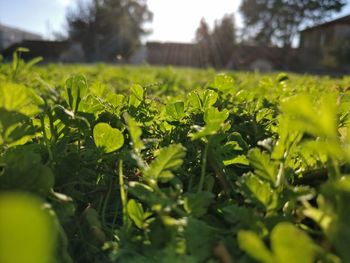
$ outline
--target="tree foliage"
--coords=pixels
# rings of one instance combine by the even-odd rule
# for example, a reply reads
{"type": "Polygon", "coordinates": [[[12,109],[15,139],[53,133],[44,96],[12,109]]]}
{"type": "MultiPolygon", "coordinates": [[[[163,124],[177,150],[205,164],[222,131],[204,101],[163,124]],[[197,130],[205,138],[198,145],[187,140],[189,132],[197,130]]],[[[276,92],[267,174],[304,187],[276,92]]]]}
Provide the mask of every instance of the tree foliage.
{"type": "Polygon", "coordinates": [[[140,37],[148,33],[144,28],[144,23],[148,22],[152,20],[152,13],[148,10],[147,5],[145,0],[93,0],[87,3],[78,2],[76,9],[69,10],[67,15],[68,31],[70,39],[77,42],[81,43],[87,59],[90,60],[113,60],[116,56],[129,57],[132,53],[140,44],[140,37]]]}
{"type": "Polygon", "coordinates": [[[347,1],[343,0],[243,0],[240,7],[240,11],[243,17],[248,32],[245,32],[246,36],[248,34],[258,43],[267,45],[270,44],[277,44],[283,46],[290,46],[294,37],[296,36],[301,26],[307,26],[307,25],[321,22],[335,12],[339,12],[345,5],[347,1]]]}
{"type": "Polygon", "coordinates": [[[217,67],[222,67],[226,66],[230,59],[233,48],[236,41],[235,32],[235,24],[233,15],[226,15],[220,20],[215,22],[214,29],[210,31],[210,28],[205,19],[202,19],[198,28],[196,32],[196,42],[198,43],[200,55],[202,61],[201,64],[204,65],[209,65],[217,67]]]}
{"type": "Polygon", "coordinates": [[[198,44],[199,48],[199,54],[201,61],[201,65],[209,65],[211,60],[210,56],[211,42],[211,38],[210,29],[208,24],[204,18],[202,18],[200,22],[200,24],[197,30],[196,31],[195,39],[198,44]]]}

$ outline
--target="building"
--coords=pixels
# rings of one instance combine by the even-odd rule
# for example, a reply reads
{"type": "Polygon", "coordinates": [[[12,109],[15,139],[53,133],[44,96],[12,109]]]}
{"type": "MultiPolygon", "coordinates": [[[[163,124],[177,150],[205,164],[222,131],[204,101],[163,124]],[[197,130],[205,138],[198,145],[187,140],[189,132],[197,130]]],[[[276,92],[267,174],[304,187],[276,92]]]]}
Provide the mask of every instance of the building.
{"type": "MultiPolygon", "coordinates": [[[[350,73],[350,56],[342,55],[342,59],[348,61],[338,61],[338,58],[334,55],[334,51],[340,46],[347,49],[350,44],[350,15],[321,24],[300,31],[300,44],[298,48],[284,48],[265,46],[258,46],[243,44],[236,44],[231,54],[227,54],[230,58],[227,68],[238,70],[255,70],[264,71],[283,70],[299,72],[306,72],[318,74],[327,74],[333,72],[340,73],[350,73]],[[346,39],[348,45],[344,45],[346,39]]],[[[196,44],[168,43],[151,42],[146,44],[147,50],[147,62],[151,64],[170,65],[198,67],[216,66],[203,62],[200,48],[196,44]]],[[[350,54],[350,49],[347,53],[350,54]]]]}
{"type": "Polygon", "coordinates": [[[321,49],[327,47],[333,46],[345,39],[350,37],[350,15],[344,17],[327,22],[316,26],[310,27],[305,29],[300,32],[300,48],[307,49],[321,49]]]}
{"type": "Polygon", "coordinates": [[[41,40],[42,38],[40,35],[22,30],[0,24],[0,50],[1,50],[5,49],[13,44],[23,42],[21,41],[28,40],[41,40]]]}

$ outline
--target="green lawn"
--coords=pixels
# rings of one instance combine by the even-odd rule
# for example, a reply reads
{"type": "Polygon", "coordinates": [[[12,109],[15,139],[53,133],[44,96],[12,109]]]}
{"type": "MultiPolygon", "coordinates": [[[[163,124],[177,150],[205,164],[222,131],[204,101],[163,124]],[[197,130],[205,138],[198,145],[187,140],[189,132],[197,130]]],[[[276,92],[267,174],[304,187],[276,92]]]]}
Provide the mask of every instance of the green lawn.
{"type": "Polygon", "coordinates": [[[349,147],[350,77],[336,79],[280,73],[266,74],[235,72],[218,73],[213,70],[180,69],[169,67],[94,65],[58,65],[32,66],[19,60],[11,64],[0,64],[0,234],[0,262],[168,262],[277,263],[350,262],[350,151],[349,147]]]}

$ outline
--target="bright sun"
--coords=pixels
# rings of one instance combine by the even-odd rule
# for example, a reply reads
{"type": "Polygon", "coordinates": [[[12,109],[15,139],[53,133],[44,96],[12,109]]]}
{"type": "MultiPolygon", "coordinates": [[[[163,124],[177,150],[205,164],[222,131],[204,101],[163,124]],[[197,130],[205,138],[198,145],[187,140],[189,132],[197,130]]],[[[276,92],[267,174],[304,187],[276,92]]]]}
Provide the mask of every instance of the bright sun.
{"type": "MultiPolygon", "coordinates": [[[[204,17],[208,23],[212,26],[215,20],[223,17],[223,15],[231,13],[236,13],[241,0],[162,0],[149,0],[147,1],[149,9],[154,13],[154,18],[152,23],[149,27],[153,29],[153,34],[148,37],[148,40],[168,41],[187,42],[194,40],[195,31],[197,28],[202,17],[204,17]]],[[[236,14],[236,21],[239,25],[240,22],[236,14]]]]}

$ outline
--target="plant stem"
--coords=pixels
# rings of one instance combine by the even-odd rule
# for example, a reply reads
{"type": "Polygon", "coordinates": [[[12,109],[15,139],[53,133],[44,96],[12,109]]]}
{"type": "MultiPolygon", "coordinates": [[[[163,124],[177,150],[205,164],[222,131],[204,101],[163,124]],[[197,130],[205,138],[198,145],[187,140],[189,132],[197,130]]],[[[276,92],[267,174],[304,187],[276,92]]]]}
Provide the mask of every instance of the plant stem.
{"type": "Polygon", "coordinates": [[[108,190],[105,197],[102,208],[102,223],[106,229],[107,226],[106,223],[106,218],[105,216],[107,208],[108,202],[110,198],[110,195],[112,190],[113,178],[111,178],[109,184],[108,190]]]}
{"type": "Polygon", "coordinates": [[[198,186],[198,191],[196,192],[201,192],[203,188],[204,184],[205,175],[206,173],[207,159],[208,151],[210,142],[210,138],[208,141],[208,142],[205,147],[204,150],[202,157],[201,169],[201,173],[200,180],[198,186]]]}
{"type": "Polygon", "coordinates": [[[119,178],[120,192],[120,196],[122,205],[123,221],[123,225],[126,226],[128,221],[127,210],[127,199],[126,192],[124,186],[123,169],[123,160],[119,160],[119,178]]]}
{"type": "Polygon", "coordinates": [[[44,117],[42,116],[41,115],[40,120],[41,124],[43,133],[44,140],[48,151],[50,162],[54,161],[53,160],[53,154],[51,148],[51,144],[47,136],[46,130],[45,127],[44,117]]]}

